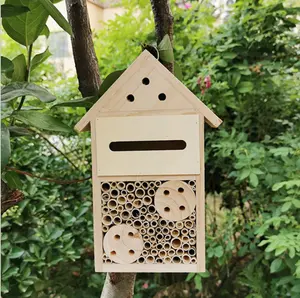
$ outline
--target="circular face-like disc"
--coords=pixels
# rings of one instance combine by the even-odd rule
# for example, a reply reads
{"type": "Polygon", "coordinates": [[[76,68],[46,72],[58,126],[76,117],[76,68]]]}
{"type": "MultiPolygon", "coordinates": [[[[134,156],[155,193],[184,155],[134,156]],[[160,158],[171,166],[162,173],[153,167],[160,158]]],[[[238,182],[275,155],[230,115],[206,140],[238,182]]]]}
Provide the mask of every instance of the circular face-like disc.
{"type": "Polygon", "coordinates": [[[110,259],[116,263],[123,264],[127,264],[132,263],[137,260],[140,256],[143,248],[143,240],[141,235],[138,230],[128,225],[122,224],[113,227],[109,229],[104,238],[103,244],[105,252],[110,259]]]}
{"type": "Polygon", "coordinates": [[[160,186],[156,192],[155,197],[155,205],[157,210],[161,216],[165,219],[173,221],[177,221],[182,220],[188,217],[193,211],[195,207],[196,202],[196,198],[194,193],[188,184],[181,181],[169,181],[164,183],[160,186]]]}

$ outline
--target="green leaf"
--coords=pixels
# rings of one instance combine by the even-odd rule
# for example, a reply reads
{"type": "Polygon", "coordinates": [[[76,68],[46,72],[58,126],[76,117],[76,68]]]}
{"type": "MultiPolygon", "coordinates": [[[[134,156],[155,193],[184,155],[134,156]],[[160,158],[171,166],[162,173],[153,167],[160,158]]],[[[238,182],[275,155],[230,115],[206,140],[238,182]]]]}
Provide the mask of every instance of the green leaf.
{"type": "Polygon", "coordinates": [[[283,212],[285,212],[289,210],[292,205],[292,202],[288,201],[290,202],[286,202],[282,205],[281,210],[283,212]]]}
{"type": "Polygon", "coordinates": [[[254,87],[253,83],[249,81],[244,81],[239,83],[237,91],[240,93],[248,93],[252,91],[254,87]]]}
{"type": "Polygon", "coordinates": [[[27,129],[23,127],[13,126],[9,126],[11,127],[8,127],[10,133],[10,137],[14,137],[25,136],[32,135],[32,132],[27,129]]]}
{"type": "Polygon", "coordinates": [[[12,171],[8,171],[4,176],[6,181],[8,185],[11,189],[21,189],[22,187],[22,182],[18,174],[12,171]]]}
{"type": "Polygon", "coordinates": [[[99,94],[100,92],[100,98],[112,85],[122,74],[125,70],[126,69],[122,70],[121,70],[110,73],[105,79],[102,83],[100,87],[99,94]]]}
{"type": "Polygon", "coordinates": [[[258,184],[258,178],[256,174],[252,172],[249,177],[250,184],[254,187],[256,187],[258,184]]]}
{"type": "Polygon", "coordinates": [[[250,169],[246,168],[244,168],[241,172],[240,177],[239,175],[239,180],[243,180],[249,176],[251,172],[250,173],[250,169]]]}
{"type": "Polygon", "coordinates": [[[193,279],[196,275],[196,273],[189,273],[187,277],[186,276],[186,281],[189,281],[193,279]]]}
{"type": "Polygon", "coordinates": [[[232,87],[236,87],[240,81],[241,77],[241,74],[239,72],[235,71],[231,73],[230,72],[231,83],[232,87]]]}
{"type": "Polygon", "coordinates": [[[25,111],[19,110],[21,111],[15,111],[12,115],[13,118],[22,122],[28,125],[33,126],[40,129],[45,130],[56,132],[70,132],[71,130],[69,127],[56,118],[53,117],[44,113],[39,112],[35,111],[25,111]]]}
{"type": "Polygon", "coordinates": [[[8,269],[2,276],[2,280],[6,280],[11,277],[16,275],[18,273],[19,269],[20,268],[14,267],[12,267],[8,269]]]}
{"type": "Polygon", "coordinates": [[[8,255],[6,255],[2,260],[1,268],[1,272],[2,274],[6,272],[10,267],[10,260],[8,255]]]}
{"type": "Polygon", "coordinates": [[[291,291],[296,293],[300,293],[300,284],[293,286],[291,290],[291,291]]]}
{"type": "Polygon", "coordinates": [[[219,258],[223,255],[223,247],[221,246],[217,246],[214,251],[215,256],[219,258]]]}
{"type": "Polygon", "coordinates": [[[202,291],[202,283],[201,276],[197,274],[195,277],[194,282],[195,282],[195,286],[197,290],[202,291]]]}
{"type": "Polygon", "coordinates": [[[12,259],[19,258],[23,255],[25,251],[22,249],[18,247],[13,247],[11,252],[9,254],[9,258],[12,259]]]}
{"type": "Polygon", "coordinates": [[[278,272],[282,264],[282,259],[278,258],[274,260],[271,264],[270,268],[270,272],[273,273],[278,272]]]}
{"type": "Polygon", "coordinates": [[[16,41],[21,44],[28,47],[30,45],[36,40],[42,31],[46,23],[49,14],[42,5],[39,0],[6,0],[4,4],[10,4],[18,6],[27,6],[30,10],[30,11],[17,16],[15,16],[3,19],[2,22],[3,27],[9,36],[16,41]]]}
{"type": "Polygon", "coordinates": [[[1,123],[1,172],[7,164],[9,160],[11,154],[10,137],[9,131],[7,127],[6,127],[4,123],[1,123]]]}
{"type": "Polygon", "coordinates": [[[237,55],[236,53],[232,52],[226,52],[221,56],[225,59],[230,60],[234,59],[237,55]]]}
{"type": "Polygon", "coordinates": [[[70,25],[68,22],[60,12],[53,4],[50,0],[40,0],[41,3],[51,16],[61,28],[72,36],[72,30],[70,25]]]}
{"type": "Polygon", "coordinates": [[[50,35],[50,31],[47,25],[46,24],[40,34],[41,36],[45,36],[47,39],[50,35]]]}
{"type": "Polygon", "coordinates": [[[62,229],[55,229],[51,234],[49,238],[52,240],[59,238],[63,233],[64,230],[62,229]]]}
{"type": "Polygon", "coordinates": [[[2,88],[1,90],[2,102],[6,102],[18,97],[23,96],[29,95],[35,97],[39,99],[43,102],[50,102],[55,101],[56,97],[50,93],[44,88],[35,84],[31,83],[14,82],[2,88]]]}
{"type": "Polygon", "coordinates": [[[60,106],[65,107],[85,107],[89,108],[93,106],[98,99],[98,97],[92,96],[91,97],[87,97],[70,101],[63,102],[56,104],[51,107],[52,108],[60,106]]]}
{"type": "Polygon", "coordinates": [[[15,16],[31,11],[30,10],[28,7],[24,6],[19,6],[8,4],[3,4],[5,5],[1,5],[1,17],[4,18],[15,16]]]}
{"type": "Polygon", "coordinates": [[[14,66],[14,70],[11,74],[10,76],[14,82],[17,81],[21,82],[24,81],[25,81],[26,71],[27,66],[26,65],[26,59],[24,55],[25,54],[20,54],[12,60],[14,66]]]}
{"type": "Polygon", "coordinates": [[[174,62],[174,73],[178,80],[183,81],[183,76],[180,65],[176,62],[174,62]]]}
{"type": "Polygon", "coordinates": [[[14,65],[12,61],[7,58],[3,56],[1,56],[1,73],[12,72],[13,72],[14,68],[14,65]]]}
{"type": "Polygon", "coordinates": [[[31,70],[33,70],[39,65],[44,62],[47,58],[51,56],[51,54],[48,48],[42,53],[38,54],[34,56],[31,62],[31,70]]]}
{"type": "Polygon", "coordinates": [[[169,37],[169,35],[165,35],[161,42],[160,42],[158,46],[159,56],[161,60],[165,62],[172,63],[174,62],[174,56],[173,49],[171,41],[169,37]]]}

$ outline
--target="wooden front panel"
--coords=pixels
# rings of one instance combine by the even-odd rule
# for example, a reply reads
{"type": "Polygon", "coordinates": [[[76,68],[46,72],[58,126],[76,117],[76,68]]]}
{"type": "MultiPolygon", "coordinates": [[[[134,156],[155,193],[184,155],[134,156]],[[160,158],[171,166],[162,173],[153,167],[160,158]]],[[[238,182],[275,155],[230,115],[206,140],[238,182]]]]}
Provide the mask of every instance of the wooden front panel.
{"type": "Polygon", "coordinates": [[[183,175],[187,174],[191,175],[200,173],[200,159],[205,157],[200,155],[199,126],[199,115],[162,115],[160,116],[104,117],[96,119],[97,166],[97,176],[104,176],[169,175],[183,175]]]}

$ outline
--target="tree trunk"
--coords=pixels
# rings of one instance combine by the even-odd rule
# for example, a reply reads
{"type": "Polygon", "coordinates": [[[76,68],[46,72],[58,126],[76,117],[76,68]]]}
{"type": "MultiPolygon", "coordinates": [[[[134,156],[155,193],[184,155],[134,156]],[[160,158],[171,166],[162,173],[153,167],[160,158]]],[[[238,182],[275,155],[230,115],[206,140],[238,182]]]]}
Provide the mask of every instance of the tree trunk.
{"type": "MultiPolygon", "coordinates": [[[[170,8],[170,4],[169,0],[150,0],[154,17],[155,24],[155,28],[157,39],[157,43],[158,45],[163,38],[163,37],[168,34],[171,41],[172,43],[173,39],[173,16],[170,8]]],[[[170,72],[174,73],[174,63],[167,63],[165,61],[164,65],[170,72]]]]}

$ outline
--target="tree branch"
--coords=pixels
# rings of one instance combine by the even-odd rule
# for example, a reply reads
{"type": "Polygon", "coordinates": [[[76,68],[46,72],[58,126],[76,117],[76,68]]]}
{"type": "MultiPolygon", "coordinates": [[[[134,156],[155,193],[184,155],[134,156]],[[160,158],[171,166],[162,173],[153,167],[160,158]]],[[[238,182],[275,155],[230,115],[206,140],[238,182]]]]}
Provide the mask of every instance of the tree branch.
{"type": "MultiPolygon", "coordinates": [[[[173,16],[170,8],[170,4],[169,0],[150,0],[154,17],[156,34],[157,38],[157,44],[161,43],[160,42],[166,34],[168,34],[172,43],[173,39],[173,16]]],[[[174,63],[164,63],[165,67],[171,72],[174,73],[174,63]]]]}
{"type": "Polygon", "coordinates": [[[79,89],[83,97],[98,95],[101,82],[97,59],[94,48],[88,14],[86,0],[66,0],[66,4],[68,17],[73,32],[72,43],[73,52],[79,85],[79,89]]]}

